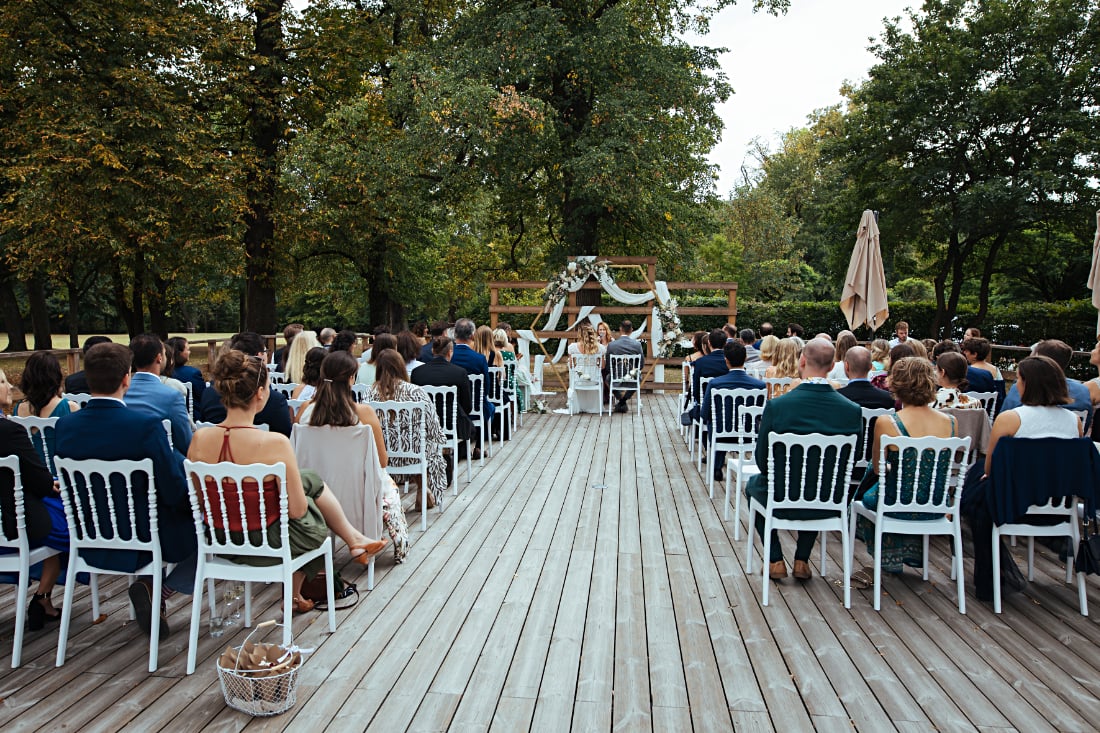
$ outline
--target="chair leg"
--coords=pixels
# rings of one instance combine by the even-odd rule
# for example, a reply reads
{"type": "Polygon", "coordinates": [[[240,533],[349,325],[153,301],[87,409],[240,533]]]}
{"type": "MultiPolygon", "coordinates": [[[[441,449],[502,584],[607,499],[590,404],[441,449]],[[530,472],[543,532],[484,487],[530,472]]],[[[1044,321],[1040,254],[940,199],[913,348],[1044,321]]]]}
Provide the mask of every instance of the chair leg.
{"type": "MultiPolygon", "coordinates": [[[[326,589],[328,605],[329,630],[331,634],[336,632],[336,616],[335,612],[336,608],[334,586],[335,576],[333,564],[333,544],[331,538],[329,538],[324,552],[326,579],[326,589]]],[[[373,559],[371,563],[373,568],[373,559]]]]}
{"type": "Polygon", "coordinates": [[[1028,537],[1028,579],[1031,583],[1034,579],[1034,537],[1028,537]]]}
{"type": "Polygon", "coordinates": [[[708,448],[708,483],[709,499],[713,500],[714,496],[714,468],[716,457],[715,441],[712,439],[708,448]]]}
{"type": "Polygon", "coordinates": [[[929,577],[929,535],[923,535],[922,540],[923,577],[923,581],[928,581],[929,577]]]}
{"type": "Polygon", "coordinates": [[[827,568],[827,561],[826,548],[828,532],[824,531],[819,533],[820,543],[819,573],[823,578],[826,574],[827,568]]]}
{"type": "Polygon", "coordinates": [[[282,646],[287,647],[291,646],[293,635],[293,587],[292,574],[286,570],[287,566],[284,566],[283,593],[283,613],[284,617],[282,646]]]}
{"type": "Polygon", "coordinates": [[[15,625],[15,634],[13,638],[13,647],[11,663],[11,669],[17,669],[20,665],[28,603],[29,571],[29,564],[24,557],[18,576],[18,584],[16,588],[15,625]]]}
{"type": "Polygon", "coordinates": [[[965,595],[963,571],[963,546],[962,542],[961,531],[956,524],[953,538],[954,556],[952,559],[952,571],[956,578],[959,610],[961,614],[965,614],[965,595]]]}
{"type": "Polygon", "coordinates": [[[251,605],[252,596],[251,591],[251,581],[245,581],[244,595],[245,595],[244,605],[245,609],[245,627],[251,627],[252,620],[251,605]]]}
{"type": "Polygon", "coordinates": [[[874,611],[881,611],[881,585],[882,573],[881,556],[882,538],[881,523],[876,521],[875,531],[874,576],[874,611]]]}
{"type": "Polygon", "coordinates": [[[852,542],[850,534],[846,531],[842,530],[842,538],[844,599],[844,604],[846,609],[851,609],[851,572],[853,551],[851,546],[852,542]]]}
{"type": "Polygon", "coordinates": [[[763,535],[762,562],[762,605],[767,606],[769,602],[770,581],[769,576],[771,533],[771,518],[770,513],[765,515],[765,527],[763,535]]]}
{"type": "Polygon", "coordinates": [[[753,571],[754,549],[754,523],[756,514],[754,505],[751,499],[748,502],[748,523],[746,553],[746,565],[745,569],[746,575],[751,575],[753,571]]]}
{"type": "Polygon", "coordinates": [[[160,606],[162,595],[164,569],[162,565],[153,569],[152,582],[152,589],[149,650],[148,672],[152,673],[156,671],[158,662],[160,622],[160,606]]]}
{"type": "Polygon", "coordinates": [[[1000,537],[995,527],[992,538],[992,570],[994,605],[994,613],[1000,614],[1002,609],[1001,602],[1000,552],[999,541],[1000,537]]]}
{"type": "MultiPolygon", "coordinates": [[[[199,570],[196,575],[192,600],[191,623],[189,634],[186,675],[194,674],[197,658],[197,646],[200,629],[201,609],[204,589],[202,570],[199,570]]],[[[213,613],[213,603],[211,603],[211,613],[213,613]]],[[[212,586],[212,579],[207,579],[212,586]]]]}
{"type": "MultiPolygon", "coordinates": [[[[100,614],[99,605],[99,594],[98,575],[94,572],[89,572],[89,587],[91,594],[91,599],[92,617],[93,623],[98,619],[100,614]]],[[[128,607],[131,619],[135,618],[134,613],[134,609],[128,603],[128,607]]]]}
{"type": "MultiPolygon", "coordinates": [[[[76,571],[74,567],[75,562],[70,561],[65,587],[63,605],[60,623],[59,638],[55,666],[62,667],[65,661],[67,642],[72,613],[76,571]]],[[[94,574],[90,577],[95,578],[94,574]]]]}

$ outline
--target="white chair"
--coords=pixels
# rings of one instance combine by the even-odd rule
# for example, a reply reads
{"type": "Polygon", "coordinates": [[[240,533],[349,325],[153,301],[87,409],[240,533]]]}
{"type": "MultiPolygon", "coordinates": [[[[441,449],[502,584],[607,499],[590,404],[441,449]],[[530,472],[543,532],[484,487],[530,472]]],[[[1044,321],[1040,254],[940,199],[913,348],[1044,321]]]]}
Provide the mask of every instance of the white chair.
{"type": "MultiPolygon", "coordinates": [[[[678,411],[681,415],[689,410],[692,405],[692,398],[691,391],[692,385],[693,363],[685,360],[682,364],[681,371],[681,390],[678,411]]],[[[681,435],[690,446],[693,435],[688,427],[681,423],[679,429],[681,435]]]]}
{"type": "Polygon", "coordinates": [[[356,402],[360,403],[364,403],[368,402],[368,395],[371,385],[357,384],[352,384],[352,391],[355,397],[356,402]]]}
{"type": "MultiPolygon", "coordinates": [[[[211,427],[218,427],[218,423],[200,421],[195,423],[195,429],[196,431],[202,428],[211,427]]],[[[264,423],[254,424],[255,428],[265,432],[269,432],[270,428],[268,424],[264,423]]],[[[171,444],[171,437],[169,433],[169,441],[171,444]]]]}
{"type": "Polygon", "coordinates": [[[489,367],[488,396],[490,403],[494,405],[495,410],[500,419],[499,438],[502,448],[506,431],[514,431],[514,414],[515,402],[508,400],[505,390],[505,370],[500,367],[489,367]]]}
{"type": "Polygon", "coordinates": [[[759,362],[744,365],[746,371],[751,377],[763,380],[767,369],[767,365],[759,362]]]}
{"type": "Polygon", "coordinates": [[[765,377],[761,380],[767,385],[769,399],[781,396],[792,389],[795,378],[785,377],[765,377]]]}
{"type": "Polygon", "coordinates": [[[420,476],[421,529],[426,532],[427,494],[430,489],[428,478],[428,450],[426,420],[435,419],[435,413],[422,401],[380,401],[369,403],[381,422],[388,458],[387,474],[394,477],[420,476]],[[393,423],[398,426],[398,430],[387,430],[386,426],[393,423]],[[404,465],[394,465],[395,459],[402,461],[404,465]]]}
{"type": "MultiPolygon", "coordinates": [[[[768,577],[772,529],[793,529],[808,531],[840,531],[842,540],[844,602],[845,608],[850,608],[851,544],[848,519],[847,488],[851,477],[856,435],[829,436],[818,434],[771,433],[769,437],[768,472],[767,480],[768,498],[766,506],[749,497],[749,530],[747,540],[746,574],[751,574],[753,565],[755,515],[760,514],[764,517],[763,550],[763,605],[768,605],[770,585],[768,577]],[[778,517],[776,513],[791,510],[817,510],[836,515],[815,519],[793,519],[778,517]],[[807,486],[807,467],[816,466],[817,481],[807,486]],[[778,499],[775,488],[777,475],[783,476],[784,494],[778,499]],[[793,452],[800,470],[793,472],[788,458],[793,452]]],[[[824,543],[821,543],[820,573],[825,576],[826,560],[824,543]]]]}
{"type": "MultiPolygon", "coordinates": [[[[16,573],[18,578],[15,590],[15,629],[13,644],[11,667],[15,669],[20,666],[24,632],[28,607],[28,594],[30,579],[30,566],[58,554],[57,550],[45,546],[30,548],[26,530],[25,519],[24,494],[21,479],[18,456],[0,457],[0,471],[10,471],[12,475],[14,499],[14,513],[11,519],[16,531],[16,537],[10,540],[0,531],[0,545],[8,554],[0,554],[0,573],[16,573]]],[[[2,506],[0,506],[0,526],[4,523],[5,518],[2,506]]]]}
{"type": "Polygon", "coordinates": [[[70,402],[78,404],[82,407],[92,398],[92,395],[88,393],[63,393],[62,397],[70,402]]]}
{"type": "Polygon", "coordinates": [[[863,475],[863,471],[875,457],[873,455],[873,433],[875,422],[879,417],[889,417],[896,413],[894,408],[873,408],[861,407],[862,432],[858,443],[853,478],[853,482],[858,483],[863,475]]]}
{"type": "Polygon", "coordinates": [[[964,393],[971,398],[980,401],[989,418],[991,424],[995,417],[998,397],[997,392],[984,392],[972,391],[964,393]]]}
{"type": "MultiPolygon", "coordinates": [[[[457,393],[457,387],[451,386],[421,386],[422,390],[432,399],[436,407],[436,412],[446,439],[446,447],[450,448],[453,461],[454,478],[453,489],[453,495],[457,497],[458,469],[457,465],[460,441],[457,429],[458,402],[457,393]]],[[[470,440],[465,441],[467,449],[467,457],[465,461],[467,472],[467,483],[472,482],[472,472],[470,455],[471,447],[470,440]]]]}
{"type": "Polygon", "coordinates": [[[317,557],[323,557],[327,583],[329,632],[336,632],[332,539],[328,536],[317,549],[292,558],[289,537],[288,497],[286,491],[286,467],[284,463],[240,465],[228,462],[212,464],[185,460],[184,467],[190,486],[189,493],[198,542],[198,548],[187,663],[187,675],[195,670],[203,591],[208,580],[219,579],[245,583],[244,622],[251,627],[251,587],[253,582],[283,584],[283,646],[290,646],[292,639],[293,590],[292,574],[317,557]],[[269,476],[278,483],[280,547],[273,547],[265,541],[258,545],[251,543],[248,533],[225,531],[226,527],[265,527],[269,525],[267,504],[261,499],[253,507],[245,507],[244,498],[250,491],[241,488],[246,480],[261,488],[269,476]],[[233,562],[233,556],[268,558],[279,563],[262,567],[233,562]]]}
{"type": "Polygon", "coordinates": [[[741,497],[750,477],[760,473],[756,464],[754,452],[759,423],[765,406],[753,405],[743,405],[737,412],[733,430],[729,435],[740,442],[740,450],[727,452],[727,470],[725,478],[724,520],[729,520],[729,510],[731,486],[735,487],[735,511],[734,540],[740,540],[740,515],[741,497]]]}
{"type": "Polygon", "coordinates": [[[714,499],[714,471],[717,467],[717,453],[721,451],[726,453],[726,461],[730,460],[731,454],[739,454],[743,452],[751,452],[751,447],[746,451],[743,446],[745,442],[755,444],[756,426],[755,422],[750,426],[751,430],[746,434],[744,426],[739,424],[739,412],[742,407],[753,406],[763,407],[766,402],[766,389],[728,388],[711,389],[711,400],[702,408],[709,412],[710,420],[709,444],[707,448],[708,476],[708,488],[709,498],[714,499]]]}
{"type": "Polygon", "coordinates": [[[299,385],[295,383],[272,383],[269,389],[273,392],[280,392],[288,399],[290,399],[294,391],[299,385]]]}
{"type": "MultiPolygon", "coordinates": [[[[37,437],[44,464],[51,474],[56,475],[54,463],[49,452],[46,436],[46,431],[54,431],[58,417],[41,417],[29,416],[25,417],[11,416],[10,420],[22,426],[33,446],[37,437]]],[[[169,439],[171,438],[169,429],[169,439]]]]}
{"type": "Polygon", "coordinates": [[[285,378],[285,373],[274,370],[270,370],[268,371],[270,383],[272,385],[278,384],[284,382],[285,378]]]}
{"type": "MultiPolygon", "coordinates": [[[[1025,523],[1007,523],[993,526],[992,539],[992,553],[994,613],[1001,613],[1000,539],[1002,535],[1028,536],[1028,581],[1034,581],[1034,537],[1047,537],[1070,538],[1071,546],[1075,553],[1080,541],[1077,502],[1075,497],[1056,498],[1046,503],[1029,507],[1026,513],[1027,517],[1062,518],[1060,523],[1049,525],[1037,525],[1025,523]]],[[[1076,573],[1079,599],[1079,609],[1082,616],[1088,616],[1085,574],[1075,572],[1074,561],[1071,556],[1066,562],[1066,583],[1071,583],[1076,573]]]]}
{"type": "Polygon", "coordinates": [[[570,416],[580,410],[580,403],[583,395],[587,395],[587,402],[593,402],[597,408],[597,413],[602,416],[602,357],[598,354],[578,354],[569,356],[568,365],[569,382],[567,400],[567,405],[570,416]]]}
{"type": "Polygon", "coordinates": [[[478,374],[468,374],[471,385],[471,400],[472,408],[468,416],[479,433],[481,454],[479,465],[483,467],[486,454],[492,457],[492,441],[488,440],[489,432],[488,422],[485,417],[485,394],[484,375],[478,374]]]}
{"type": "Polygon", "coordinates": [[[852,502],[850,520],[850,532],[854,538],[857,517],[862,516],[875,524],[874,553],[874,609],[880,611],[882,536],[888,534],[922,535],[924,557],[923,578],[928,581],[929,535],[949,535],[954,542],[951,575],[956,582],[959,612],[965,614],[961,517],[957,502],[969,464],[970,438],[902,437],[883,436],[878,461],[878,502],[875,510],[868,509],[859,499],[852,502]],[[889,471],[888,455],[891,447],[897,449],[899,470],[889,471]],[[905,468],[906,458],[912,458],[915,451],[916,467],[911,471],[905,468]],[[926,497],[913,488],[929,486],[926,497]],[[911,515],[924,515],[920,519],[911,515]],[[904,519],[898,513],[907,514],[904,519]]]}
{"type": "MultiPolygon", "coordinates": [[[[164,566],[159,538],[157,497],[152,460],[81,460],[56,457],[55,464],[60,482],[70,541],[67,577],[74,580],[80,572],[89,572],[93,621],[99,617],[98,574],[152,576],[153,617],[150,628],[148,672],[156,672],[160,629],[159,612],[164,566]],[[81,550],[116,550],[149,552],[152,561],[135,571],[119,571],[93,566],[81,556],[81,550]],[[144,477],[146,486],[144,491],[136,487],[138,477],[144,477]]],[[[65,586],[56,667],[64,664],[76,583],[69,581],[65,586]]]]}
{"type": "Polygon", "coordinates": [[[615,354],[607,356],[609,372],[608,397],[608,404],[609,416],[612,411],[615,390],[623,392],[634,392],[637,405],[637,414],[641,414],[641,388],[643,357],[637,354],[615,354]]]}
{"type": "Polygon", "coordinates": [[[186,407],[188,418],[194,422],[194,384],[188,381],[182,382],[185,390],[185,395],[186,407]]]}
{"type": "Polygon", "coordinates": [[[296,416],[302,405],[309,400],[302,399],[298,399],[288,398],[287,400],[288,406],[294,415],[296,416]]]}
{"type": "Polygon", "coordinates": [[[511,417],[511,425],[513,433],[517,427],[522,427],[522,412],[519,408],[517,396],[521,386],[518,382],[516,377],[518,362],[513,360],[511,361],[504,361],[502,369],[504,373],[504,391],[508,399],[513,405],[511,417]]]}
{"type": "MultiPolygon", "coordinates": [[[[372,427],[363,425],[341,427],[295,424],[292,431],[291,440],[299,467],[312,469],[320,475],[339,502],[350,524],[369,538],[383,537],[383,494],[391,480],[380,464],[372,427]]],[[[374,590],[374,557],[368,564],[367,590],[374,590]]]]}
{"type": "Polygon", "coordinates": [[[704,410],[708,408],[702,404],[709,382],[718,377],[700,377],[699,384],[699,404],[698,415],[692,422],[692,445],[689,453],[696,459],[697,466],[697,470],[702,471],[702,463],[704,452],[703,438],[704,426],[704,410]]]}

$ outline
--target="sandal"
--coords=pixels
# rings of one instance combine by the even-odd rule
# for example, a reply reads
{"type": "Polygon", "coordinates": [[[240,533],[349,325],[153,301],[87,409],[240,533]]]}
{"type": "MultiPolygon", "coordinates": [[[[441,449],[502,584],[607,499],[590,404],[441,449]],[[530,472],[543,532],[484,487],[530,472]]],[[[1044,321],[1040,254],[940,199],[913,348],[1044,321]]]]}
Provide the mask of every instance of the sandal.
{"type": "Polygon", "coordinates": [[[352,546],[352,559],[361,565],[366,565],[372,560],[374,556],[383,551],[388,544],[388,540],[384,538],[376,541],[369,541],[366,545],[360,546],[352,546]]]}
{"type": "Polygon", "coordinates": [[[862,569],[852,574],[850,579],[851,587],[860,590],[865,590],[873,587],[873,578],[866,569],[862,569]]]}
{"type": "Polygon", "coordinates": [[[292,599],[292,607],[294,613],[304,613],[314,610],[315,604],[313,601],[303,597],[297,596],[292,599]]]}

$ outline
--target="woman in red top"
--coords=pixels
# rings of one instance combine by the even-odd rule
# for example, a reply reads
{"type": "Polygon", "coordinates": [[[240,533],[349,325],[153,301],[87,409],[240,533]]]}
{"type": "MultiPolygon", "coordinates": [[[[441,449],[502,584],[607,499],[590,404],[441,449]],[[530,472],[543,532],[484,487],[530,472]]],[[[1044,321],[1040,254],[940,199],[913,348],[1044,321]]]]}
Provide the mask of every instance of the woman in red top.
{"type": "MultiPolygon", "coordinates": [[[[285,464],[289,520],[288,532],[292,555],[296,556],[320,547],[330,530],[347,543],[355,560],[363,564],[386,547],[386,540],[370,540],[349,523],[337,499],[314,471],[299,471],[289,439],[282,434],[257,430],[253,424],[255,415],[262,410],[269,396],[268,370],[262,359],[233,350],[218,361],[213,371],[214,385],[226,407],[226,418],[220,425],[199,430],[193,438],[188,455],[190,460],[213,463],[227,461],[239,464],[285,464]]],[[[264,483],[261,494],[268,518],[276,519],[265,528],[248,526],[249,534],[257,533],[278,536],[278,486],[271,480],[264,483]]],[[[299,596],[303,581],[323,569],[323,558],[318,558],[293,575],[293,594],[296,611],[310,611],[314,603],[299,596]]],[[[249,505],[248,498],[256,489],[245,482],[247,519],[259,519],[259,503],[255,497],[249,505]]],[[[226,502],[232,505],[235,498],[227,491],[226,502]]],[[[252,541],[262,541],[262,535],[252,541]]]]}

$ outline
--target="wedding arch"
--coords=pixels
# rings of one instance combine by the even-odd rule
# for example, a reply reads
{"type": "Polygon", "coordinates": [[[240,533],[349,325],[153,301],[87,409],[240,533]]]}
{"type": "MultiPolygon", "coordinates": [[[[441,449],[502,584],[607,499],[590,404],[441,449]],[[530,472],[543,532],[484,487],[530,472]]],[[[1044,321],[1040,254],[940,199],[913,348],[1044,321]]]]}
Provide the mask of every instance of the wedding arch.
{"type": "Polygon", "coordinates": [[[736,282],[668,282],[656,279],[656,257],[590,257],[578,256],[569,258],[563,269],[547,282],[527,281],[516,282],[502,281],[489,283],[491,325],[495,328],[501,316],[535,315],[528,329],[513,328],[518,338],[521,354],[529,354],[533,343],[553,363],[559,361],[566,351],[570,339],[576,338],[575,327],[586,319],[596,325],[605,315],[636,316],[635,336],[649,343],[644,380],[646,389],[680,389],[679,382],[665,383],[663,373],[665,365],[679,365],[680,359],[671,357],[676,345],[682,343],[680,315],[706,315],[736,325],[736,282]],[[681,307],[672,291],[726,291],[729,304],[725,307],[704,306],[681,307]],[[500,290],[542,290],[544,304],[540,306],[500,304],[500,290]],[[576,295],[581,289],[598,289],[608,294],[619,305],[611,306],[578,306],[576,295]],[[553,357],[546,351],[545,342],[551,339],[562,339],[553,357]],[[615,274],[638,274],[636,281],[617,282],[615,274]],[[557,330],[563,315],[567,321],[565,330],[557,330]],[[541,328],[536,328],[544,316],[545,322],[541,328]]]}

